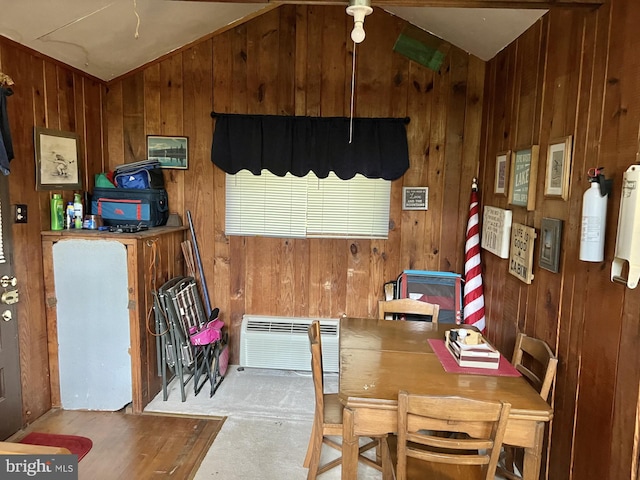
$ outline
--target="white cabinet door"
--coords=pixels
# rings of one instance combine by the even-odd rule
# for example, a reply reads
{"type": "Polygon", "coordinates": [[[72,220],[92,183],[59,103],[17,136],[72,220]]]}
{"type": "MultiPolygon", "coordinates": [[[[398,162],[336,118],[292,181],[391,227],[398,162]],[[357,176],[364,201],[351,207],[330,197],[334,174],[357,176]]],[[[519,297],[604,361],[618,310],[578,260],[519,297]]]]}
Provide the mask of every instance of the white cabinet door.
{"type": "Polygon", "coordinates": [[[99,240],[69,239],[56,242],[53,247],[54,276],[57,305],[57,320],[61,402],[64,409],[81,409],[115,411],[120,409],[132,401],[132,390],[128,299],[127,253],[124,245],[118,241],[99,240]]]}

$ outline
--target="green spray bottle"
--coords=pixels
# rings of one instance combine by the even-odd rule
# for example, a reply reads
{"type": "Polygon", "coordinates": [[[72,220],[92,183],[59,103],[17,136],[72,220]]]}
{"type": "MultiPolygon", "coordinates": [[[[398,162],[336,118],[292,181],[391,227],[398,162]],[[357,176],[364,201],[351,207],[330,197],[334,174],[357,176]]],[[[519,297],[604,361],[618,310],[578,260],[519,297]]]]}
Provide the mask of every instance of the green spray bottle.
{"type": "Polygon", "coordinates": [[[63,200],[61,194],[54,193],[52,197],[50,202],[51,210],[51,230],[62,230],[64,225],[63,200]]]}

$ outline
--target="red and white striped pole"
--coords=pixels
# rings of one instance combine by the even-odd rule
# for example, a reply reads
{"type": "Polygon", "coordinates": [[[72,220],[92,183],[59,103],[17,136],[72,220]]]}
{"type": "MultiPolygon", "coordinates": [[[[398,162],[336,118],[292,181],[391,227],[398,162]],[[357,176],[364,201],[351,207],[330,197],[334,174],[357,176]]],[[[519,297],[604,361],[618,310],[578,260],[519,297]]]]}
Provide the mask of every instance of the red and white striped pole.
{"type": "Polygon", "coordinates": [[[473,180],[470,200],[469,215],[466,233],[465,254],[465,278],[463,304],[463,313],[464,323],[473,325],[484,333],[485,327],[485,315],[480,248],[479,213],[478,187],[476,177],[473,180]]]}

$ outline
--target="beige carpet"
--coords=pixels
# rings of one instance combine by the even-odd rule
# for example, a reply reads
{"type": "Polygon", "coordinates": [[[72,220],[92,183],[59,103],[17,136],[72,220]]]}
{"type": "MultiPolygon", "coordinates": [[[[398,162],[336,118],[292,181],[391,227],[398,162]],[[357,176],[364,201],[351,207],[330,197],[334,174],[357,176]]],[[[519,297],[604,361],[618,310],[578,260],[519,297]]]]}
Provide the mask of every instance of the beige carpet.
{"type": "MultiPolygon", "coordinates": [[[[179,384],[171,383],[168,401],[164,402],[160,393],[147,407],[144,412],[158,412],[200,415],[227,416],[226,420],[213,445],[205,457],[195,477],[196,480],[210,479],[233,480],[259,480],[306,479],[307,471],[302,465],[305,455],[312,423],[314,403],[313,384],[310,373],[289,371],[254,369],[241,369],[232,365],[215,395],[210,398],[206,388],[198,395],[194,397],[192,385],[188,384],[187,402],[181,402],[179,384]]],[[[360,465],[358,478],[365,480],[381,479],[381,473],[364,465],[360,465]]],[[[337,374],[328,374],[325,379],[326,392],[337,391],[337,374]]],[[[321,476],[321,480],[339,480],[341,471],[339,466],[321,476]]],[[[324,447],[322,461],[333,458],[336,454],[328,447],[324,447]]]]}

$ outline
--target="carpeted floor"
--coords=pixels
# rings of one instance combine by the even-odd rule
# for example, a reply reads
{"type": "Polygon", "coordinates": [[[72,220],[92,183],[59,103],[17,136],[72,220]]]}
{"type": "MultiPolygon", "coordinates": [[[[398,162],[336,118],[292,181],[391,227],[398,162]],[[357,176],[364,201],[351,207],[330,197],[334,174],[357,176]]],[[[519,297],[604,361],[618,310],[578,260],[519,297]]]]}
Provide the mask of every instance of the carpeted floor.
{"type": "MultiPolygon", "coordinates": [[[[241,369],[231,365],[226,377],[213,397],[209,397],[205,389],[197,396],[193,395],[192,384],[188,385],[188,394],[186,402],[181,402],[180,388],[175,382],[170,385],[169,399],[164,403],[161,393],[145,408],[145,412],[158,412],[200,415],[224,416],[228,417],[197,472],[195,479],[258,480],[305,479],[308,471],[302,466],[312,425],[314,402],[313,385],[310,373],[277,370],[241,369]]],[[[368,480],[381,479],[381,473],[364,465],[359,465],[359,479],[368,480]]],[[[325,388],[326,392],[337,391],[337,374],[328,374],[325,378],[325,388]]],[[[322,480],[338,480],[341,474],[338,467],[322,475],[322,480]]],[[[333,453],[329,447],[324,447],[322,461],[331,459],[333,453]]]]}

